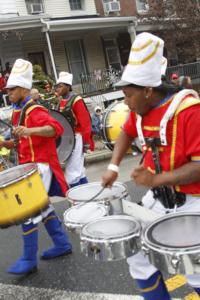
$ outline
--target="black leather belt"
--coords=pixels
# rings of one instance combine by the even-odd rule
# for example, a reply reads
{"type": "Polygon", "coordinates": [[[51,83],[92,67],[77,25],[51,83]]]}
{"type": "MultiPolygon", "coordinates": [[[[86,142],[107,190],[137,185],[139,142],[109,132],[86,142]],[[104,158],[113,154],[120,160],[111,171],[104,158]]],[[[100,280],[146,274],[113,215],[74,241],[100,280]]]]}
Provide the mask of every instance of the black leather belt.
{"type": "Polygon", "coordinates": [[[164,207],[169,209],[173,209],[175,206],[180,207],[185,204],[186,200],[186,194],[179,192],[175,192],[168,194],[170,195],[165,195],[165,200],[167,196],[168,202],[167,200],[168,206],[166,206],[166,201],[164,201],[164,197],[163,197],[161,189],[157,188],[152,188],[152,191],[155,199],[157,199],[161,202],[164,207]]]}

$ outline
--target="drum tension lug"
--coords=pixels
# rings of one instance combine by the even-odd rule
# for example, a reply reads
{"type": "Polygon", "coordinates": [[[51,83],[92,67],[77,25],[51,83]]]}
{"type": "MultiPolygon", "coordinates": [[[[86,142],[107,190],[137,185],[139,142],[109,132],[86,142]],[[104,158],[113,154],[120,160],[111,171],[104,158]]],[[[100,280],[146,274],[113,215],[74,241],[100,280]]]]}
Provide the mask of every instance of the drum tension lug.
{"type": "Polygon", "coordinates": [[[30,189],[32,186],[31,180],[30,182],[29,179],[27,184],[30,189]]]}
{"type": "Polygon", "coordinates": [[[90,249],[90,250],[96,254],[100,253],[101,251],[98,247],[94,245],[95,246],[91,246],[90,249]]]}
{"type": "Polygon", "coordinates": [[[172,256],[171,260],[171,264],[174,269],[177,270],[178,268],[178,266],[180,262],[180,260],[178,256],[172,256]]]}

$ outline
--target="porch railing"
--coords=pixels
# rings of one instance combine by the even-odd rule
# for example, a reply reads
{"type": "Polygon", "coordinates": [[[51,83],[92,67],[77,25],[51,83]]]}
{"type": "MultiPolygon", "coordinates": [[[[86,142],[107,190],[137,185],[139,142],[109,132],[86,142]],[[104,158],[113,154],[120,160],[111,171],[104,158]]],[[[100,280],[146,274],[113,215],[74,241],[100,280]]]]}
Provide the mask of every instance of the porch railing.
{"type": "Polygon", "coordinates": [[[176,66],[172,66],[167,68],[166,74],[170,79],[170,75],[174,73],[176,73],[180,76],[190,76],[192,80],[193,79],[200,79],[200,61],[198,62],[197,62],[186,64],[182,64],[176,66]]]}
{"type": "Polygon", "coordinates": [[[108,90],[113,87],[113,84],[118,81],[121,77],[122,71],[116,70],[111,67],[108,69],[100,70],[95,70],[86,74],[82,74],[80,75],[82,88],[83,94],[87,94],[96,93],[96,92],[108,90]]]}

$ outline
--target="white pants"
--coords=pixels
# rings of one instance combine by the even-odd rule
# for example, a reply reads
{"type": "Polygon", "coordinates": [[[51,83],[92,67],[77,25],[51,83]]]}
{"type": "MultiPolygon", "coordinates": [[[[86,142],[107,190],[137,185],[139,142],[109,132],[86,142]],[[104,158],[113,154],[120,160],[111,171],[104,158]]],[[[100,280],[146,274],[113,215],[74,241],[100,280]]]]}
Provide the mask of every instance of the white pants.
{"type": "MultiPolygon", "coordinates": [[[[37,163],[39,174],[40,174],[46,191],[48,192],[50,188],[52,176],[52,172],[48,164],[41,163],[37,163]]],[[[29,219],[24,223],[27,224],[32,223],[36,224],[40,222],[43,219],[48,216],[50,212],[54,211],[54,207],[50,204],[49,204],[46,210],[45,210],[39,215],[35,217],[29,219]]],[[[37,198],[37,193],[36,196],[37,198]]]]}
{"type": "Polygon", "coordinates": [[[83,143],[81,134],[75,134],[75,146],[71,155],[67,162],[65,170],[65,177],[68,184],[74,184],[79,182],[81,178],[85,177],[84,158],[83,147],[83,143]]]}
{"type": "MultiPolygon", "coordinates": [[[[147,279],[154,274],[157,270],[154,266],[150,264],[149,260],[144,254],[141,250],[140,252],[135,255],[132,256],[127,259],[127,262],[129,266],[129,270],[132,277],[136,279],[140,279],[144,280],[147,279]]],[[[167,209],[162,205],[160,201],[154,199],[152,191],[151,190],[146,193],[142,200],[143,205],[148,208],[158,213],[160,213],[164,215],[168,212],[174,212],[174,209],[167,209]]],[[[200,212],[200,197],[194,197],[190,195],[187,195],[185,204],[175,210],[178,212],[200,212]]],[[[193,274],[195,275],[190,275],[186,276],[189,284],[194,287],[200,287],[200,275],[198,274],[193,274]]],[[[144,222],[145,224],[145,220],[143,220],[144,222]]]]}

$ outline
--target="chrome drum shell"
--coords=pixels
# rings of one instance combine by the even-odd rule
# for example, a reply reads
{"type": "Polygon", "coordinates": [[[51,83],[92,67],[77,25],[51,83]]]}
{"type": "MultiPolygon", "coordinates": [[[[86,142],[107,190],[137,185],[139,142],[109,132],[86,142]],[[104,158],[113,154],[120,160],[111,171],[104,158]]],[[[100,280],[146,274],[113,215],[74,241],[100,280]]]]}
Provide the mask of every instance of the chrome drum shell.
{"type": "Polygon", "coordinates": [[[197,228],[200,228],[200,213],[173,213],[159,219],[147,226],[144,230],[141,237],[141,247],[143,251],[148,257],[151,263],[160,270],[168,273],[174,275],[178,273],[183,274],[195,274],[200,272],[200,237],[197,228]],[[157,234],[160,239],[155,238],[157,234]],[[173,237],[169,238],[171,234],[173,237]],[[165,237],[167,233],[168,237],[165,237]]]}
{"type": "Polygon", "coordinates": [[[121,215],[115,216],[110,216],[104,217],[98,220],[87,223],[89,224],[84,225],[81,231],[81,250],[86,256],[98,261],[112,261],[124,259],[131,256],[139,251],[139,241],[141,229],[140,223],[130,216],[121,215]],[[113,223],[113,229],[117,231],[123,221],[131,224],[130,230],[123,232],[118,236],[114,234],[109,236],[106,233],[110,222],[113,223]],[[95,232],[95,226],[98,225],[101,230],[99,237],[97,232],[95,232]],[[94,226],[94,237],[92,232],[94,226]],[[118,223],[119,227],[118,229],[116,225],[118,223]],[[105,232],[105,237],[103,236],[105,232]]]}

